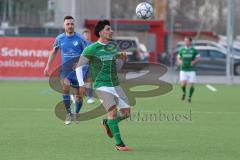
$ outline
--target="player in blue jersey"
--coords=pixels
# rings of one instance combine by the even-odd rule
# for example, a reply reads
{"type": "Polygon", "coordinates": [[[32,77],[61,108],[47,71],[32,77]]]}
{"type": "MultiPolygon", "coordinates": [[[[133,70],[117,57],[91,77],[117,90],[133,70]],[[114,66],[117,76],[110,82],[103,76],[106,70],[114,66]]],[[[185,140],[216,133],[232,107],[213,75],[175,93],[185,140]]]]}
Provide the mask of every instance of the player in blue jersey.
{"type": "MultiPolygon", "coordinates": [[[[81,35],[75,32],[74,31],[74,18],[70,16],[66,16],[64,19],[64,28],[65,32],[57,36],[54,43],[52,52],[49,56],[47,64],[45,69],[44,70],[44,75],[48,76],[50,75],[49,73],[50,67],[52,63],[56,56],[58,50],[60,50],[61,56],[61,67],[60,74],[63,96],[62,94],[63,101],[67,111],[66,119],[65,120],[65,124],[71,124],[72,120],[72,114],[70,106],[71,105],[70,100],[70,94],[69,96],[70,86],[74,87],[73,88],[76,108],[75,106],[76,118],[77,120],[79,117],[79,113],[82,106],[82,98],[79,94],[79,87],[75,71],[74,69],[77,62],[83,50],[90,42],[89,42],[81,35]]],[[[87,69],[85,69],[84,77],[87,73],[87,69]]]]}

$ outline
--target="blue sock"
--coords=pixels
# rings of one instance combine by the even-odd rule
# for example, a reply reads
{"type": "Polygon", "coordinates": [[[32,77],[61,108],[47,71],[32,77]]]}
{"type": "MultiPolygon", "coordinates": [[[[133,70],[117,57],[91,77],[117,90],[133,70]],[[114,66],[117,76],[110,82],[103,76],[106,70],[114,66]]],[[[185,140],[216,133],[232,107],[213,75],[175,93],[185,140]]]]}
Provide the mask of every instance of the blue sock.
{"type": "Polygon", "coordinates": [[[80,100],[82,101],[77,101],[75,102],[76,110],[75,109],[76,113],[79,113],[82,106],[82,102],[84,101],[80,100]]]}
{"type": "Polygon", "coordinates": [[[68,114],[71,114],[71,110],[70,105],[71,107],[70,95],[62,95],[64,105],[65,105],[66,110],[68,114]]]}
{"type": "Polygon", "coordinates": [[[87,93],[88,99],[93,98],[93,89],[91,88],[87,88],[87,93]]]}

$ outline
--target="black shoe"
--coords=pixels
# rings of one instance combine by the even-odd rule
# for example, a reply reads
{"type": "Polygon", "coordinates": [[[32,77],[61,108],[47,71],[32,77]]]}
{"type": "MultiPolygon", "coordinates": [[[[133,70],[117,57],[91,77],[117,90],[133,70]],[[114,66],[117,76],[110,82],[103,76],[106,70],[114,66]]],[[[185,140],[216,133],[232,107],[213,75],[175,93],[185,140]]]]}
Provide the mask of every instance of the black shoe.
{"type": "Polygon", "coordinates": [[[185,94],[183,94],[181,100],[184,101],[185,99],[185,94]]]}
{"type": "Polygon", "coordinates": [[[121,144],[115,145],[121,147],[125,147],[126,145],[122,142],[121,144]]]}
{"type": "Polygon", "coordinates": [[[107,123],[107,119],[103,119],[102,122],[102,124],[104,127],[108,136],[108,137],[112,138],[113,136],[107,123]]]}

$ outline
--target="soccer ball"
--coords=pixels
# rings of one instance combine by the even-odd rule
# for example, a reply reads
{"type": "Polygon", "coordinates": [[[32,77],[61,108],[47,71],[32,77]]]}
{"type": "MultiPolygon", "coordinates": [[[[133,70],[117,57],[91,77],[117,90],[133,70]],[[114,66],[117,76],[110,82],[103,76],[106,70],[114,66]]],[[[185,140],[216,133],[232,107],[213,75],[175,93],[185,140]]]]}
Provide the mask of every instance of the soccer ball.
{"type": "Polygon", "coordinates": [[[151,18],[152,14],[153,14],[153,10],[152,5],[146,2],[141,2],[143,3],[138,4],[136,8],[136,14],[139,18],[143,19],[147,19],[151,18]]]}

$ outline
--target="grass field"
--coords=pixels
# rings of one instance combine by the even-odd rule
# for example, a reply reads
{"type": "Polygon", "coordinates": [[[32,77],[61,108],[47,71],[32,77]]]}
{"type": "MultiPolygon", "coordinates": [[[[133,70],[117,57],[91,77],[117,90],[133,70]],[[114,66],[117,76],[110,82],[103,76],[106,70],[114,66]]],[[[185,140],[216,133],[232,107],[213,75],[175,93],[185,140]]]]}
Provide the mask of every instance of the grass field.
{"type": "MultiPolygon", "coordinates": [[[[132,152],[118,152],[113,149],[115,143],[106,136],[104,130],[100,124],[102,117],[92,120],[66,126],[54,115],[54,107],[61,99],[60,95],[50,89],[47,82],[34,82],[0,81],[0,160],[87,160],[158,160],[235,160],[240,158],[240,100],[239,96],[240,86],[213,85],[217,88],[217,92],[213,92],[207,89],[205,85],[198,85],[193,99],[193,103],[181,102],[179,86],[175,86],[171,92],[163,96],[143,99],[137,99],[137,104],[133,108],[134,113],[158,113],[159,111],[168,115],[176,115],[191,114],[191,119],[184,119],[180,120],[172,119],[159,119],[148,122],[143,118],[121,122],[120,127],[123,138],[128,145],[135,150],[132,152]]],[[[85,105],[83,111],[94,108],[94,105],[85,105]]]]}

